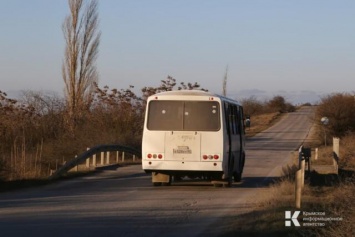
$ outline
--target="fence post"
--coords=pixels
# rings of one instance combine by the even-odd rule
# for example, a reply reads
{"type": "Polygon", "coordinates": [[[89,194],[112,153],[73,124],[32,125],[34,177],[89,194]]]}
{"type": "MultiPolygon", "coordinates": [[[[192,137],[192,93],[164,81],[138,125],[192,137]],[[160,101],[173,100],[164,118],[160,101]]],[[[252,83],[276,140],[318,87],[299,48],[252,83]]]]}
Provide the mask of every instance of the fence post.
{"type": "Polygon", "coordinates": [[[119,151],[116,151],[116,163],[120,162],[119,161],[119,151]]]}
{"type": "Polygon", "coordinates": [[[94,154],[93,157],[93,164],[95,168],[97,165],[96,154],[94,154]]]}
{"type": "Polygon", "coordinates": [[[315,160],[319,159],[318,158],[318,148],[315,148],[315,160]]]}
{"type": "Polygon", "coordinates": [[[125,152],[122,152],[122,162],[124,162],[125,156],[125,152]]]}
{"type": "Polygon", "coordinates": [[[133,155],[133,162],[135,162],[135,155],[133,155]]]}
{"type": "Polygon", "coordinates": [[[333,137],[333,164],[335,169],[338,170],[339,153],[339,145],[340,139],[336,137],[333,137]]]}
{"type": "Polygon", "coordinates": [[[301,208],[301,200],[302,182],[302,170],[300,169],[297,171],[296,171],[295,193],[295,205],[297,209],[301,208]]]}
{"type": "MultiPolygon", "coordinates": [[[[75,168],[75,171],[78,172],[79,170],[79,164],[77,164],[75,168]]],[[[75,155],[75,158],[77,158],[77,155],[75,155]]]]}
{"type": "Polygon", "coordinates": [[[104,165],[104,152],[101,152],[101,165],[104,165]]]}
{"type": "Polygon", "coordinates": [[[109,165],[110,163],[110,153],[108,150],[106,153],[106,164],[109,165]]]}
{"type": "MultiPolygon", "coordinates": [[[[90,168],[90,157],[86,159],[86,168],[90,168]]],[[[87,148],[87,151],[91,149],[89,148],[87,148]]]]}

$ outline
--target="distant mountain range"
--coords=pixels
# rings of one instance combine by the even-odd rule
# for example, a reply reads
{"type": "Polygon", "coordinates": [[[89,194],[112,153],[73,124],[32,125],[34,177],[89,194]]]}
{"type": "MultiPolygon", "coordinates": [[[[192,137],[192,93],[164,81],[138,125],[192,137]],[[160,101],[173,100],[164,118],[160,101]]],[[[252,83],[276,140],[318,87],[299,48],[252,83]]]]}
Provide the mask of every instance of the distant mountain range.
{"type": "Polygon", "coordinates": [[[242,90],[234,92],[228,93],[228,97],[239,100],[247,99],[253,97],[260,101],[268,100],[274,97],[275,96],[280,96],[284,97],[286,101],[295,105],[297,105],[307,103],[316,104],[320,101],[322,97],[328,94],[329,93],[321,92],[317,92],[308,90],[298,91],[286,91],[282,90],[276,91],[265,91],[257,89],[250,89],[246,90],[242,90]]]}

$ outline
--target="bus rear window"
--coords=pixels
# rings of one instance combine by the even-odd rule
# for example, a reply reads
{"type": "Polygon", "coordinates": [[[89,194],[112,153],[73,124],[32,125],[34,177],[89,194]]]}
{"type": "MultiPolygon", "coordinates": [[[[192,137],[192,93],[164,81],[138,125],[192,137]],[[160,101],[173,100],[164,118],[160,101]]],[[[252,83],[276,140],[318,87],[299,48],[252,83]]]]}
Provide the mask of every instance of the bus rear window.
{"type": "Polygon", "coordinates": [[[215,101],[150,101],[148,108],[148,115],[147,128],[150,130],[175,131],[218,131],[220,127],[219,103],[215,101]]]}

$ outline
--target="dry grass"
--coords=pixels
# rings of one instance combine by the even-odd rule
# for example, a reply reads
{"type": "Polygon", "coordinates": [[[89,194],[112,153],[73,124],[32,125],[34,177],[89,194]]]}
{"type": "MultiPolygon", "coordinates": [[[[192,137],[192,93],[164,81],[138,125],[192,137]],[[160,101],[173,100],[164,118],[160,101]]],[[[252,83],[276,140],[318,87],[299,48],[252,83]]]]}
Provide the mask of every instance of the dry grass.
{"type": "Polygon", "coordinates": [[[293,227],[289,228],[285,228],[285,211],[289,210],[293,211],[295,209],[291,208],[293,201],[293,193],[294,187],[291,181],[285,179],[281,182],[278,182],[272,185],[265,191],[261,191],[263,196],[261,200],[253,205],[253,211],[240,215],[236,216],[230,220],[225,220],[230,223],[224,228],[228,231],[221,235],[227,237],[238,236],[287,236],[292,233],[296,233],[296,229],[293,227]]]}
{"type": "Polygon", "coordinates": [[[340,217],[344,220],[337,222],[327,222],[325,227],[317,227],[299,228],[298,233],[303,236],[355,236],[355,220],[354,213],[355,209],[353,204],[355,201],[353,194],[355,193],[355,187],[354,182],[341,182],[339,185],[331,187],[318,187],[308,188],[304,193],[302,199],[303,203],[302,210],[310,212],[314,211],[318,212],[323,211],[325,212],[325,217],[340,217]]]}
{"type": "Polygon", "coordinates": [[[333,163],[333,150],[331,146],[327,146],[327,147],[322,146],[318,148],[318,158],[319,159],[315,160],[315,155],[312,155],[312,157],[311,161],[312,165],[332,165],[333,163]]]}
{"type": "Polygon", "coordinates": [[[311,186],[308,179],[302,192],[302,201],[301,214],[298,219],[302,227],[285,227],[285,211],[296,211],[294,191],[295,185],[291,174],[287,174],[269,187],[267,192],[263,192],[263,199],[255,205],[252,212],[236,216],[225,229],[230,230],[222,236],[354,236],[355,224],[355,219],[354,212],[355,208],[353,204],[355,201],[354,195],[355,191],[354,176],[350,177],[343,177],[337,185],[333,186],[311,186]],[[303,211],[308,212],[325,212],[325,217],[342,217],[343,221],[326,222],[324,227],[307,227],[303,226],[303,211]]]}
{"type": "Polygon", "coordinates": [[[246,135],[247,137],[251,137],[270,127],[282,118],[283,115],[285,115],[284,113],[274,112],[272,113],[270,113],[262,114],[251,117],[251,127],[247,128],[246,129],[246,135]]]}
{"type": "Polygon", "coordinates": [[[355,146],[354,148],[355,142],[355,133],[352,133],[340,140],[340,154],[339,165],[341,168],[355,171],[355,146]]]}
{"type": "MultiPolygon", "coordinates": [[[[297,166],[288,167],[284,168],[284,175],[267,189],[267,192],[262,192],[263,199],[255,205],[252,212],[236,216],[225,228],[229,230],[224,236],[355,236],[355,217],[354,213],[355,209],[354,205],[355,201],[355,151],[354,147],[355,141],[354,133],[340,139],[339,175],[331,174],[319,174],[315,172],[306,175],[305,187],[302,192],[301,217],[298,218],[302,226],[302,211],[311,212],[325,212],[325,217],[340,217],[344,219],[340,221],[325,222],[326,226],[318,227],[285,227],[285,211],[295,211],[295,179],[294,174],[297,166]]],[[[317,140],[313,139],[314,132],[305,145],[312,148],[319,147],[318,161],[314,161],[314,152],[312,159],[312,164],[325,165],[332,164],[333,153],[331,145],[326,147],[322,146],[317,140]]],[[[294,160],[296,165],[298,161],[298,154],[294,153],[294,160]]]]}

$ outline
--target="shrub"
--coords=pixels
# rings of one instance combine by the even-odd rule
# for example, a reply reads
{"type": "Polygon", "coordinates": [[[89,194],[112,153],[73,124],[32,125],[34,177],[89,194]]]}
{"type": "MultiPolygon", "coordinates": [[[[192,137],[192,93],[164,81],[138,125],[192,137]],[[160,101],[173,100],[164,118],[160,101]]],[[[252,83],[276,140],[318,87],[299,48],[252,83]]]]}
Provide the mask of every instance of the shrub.
{"type": "Polygon", "coordinates": [[[252,96],[247,99],[240,100],[243,107],[244,113],[246,115],[252,116],[262,114],[265,109],[265,104],[262,102],[258,100],[257,100],[255,96],[252,96]]]}
{"type": "Polygon", "coordinates": [[[269,101],[263,102],[259,101],[254,97],[256,96],[252,96],[247,99],[245,99],[241,100],[241,104],[243,105],[245,115],[258,115],[264,113],[272,113],[279,112],[277,113],[294,112],[296,109],[296,107],[290,103],[285,100],[284,97],[280,96],[275,96],[271,99],[269,101]]]}
{"type": "Polygon", "coordinates": [[[278,96],[274,96],[272,99],[267,102],[267,106],[271,112],[278,112],[282,113],[289,112],[294,112],[296,108],[290,103],[285,100],[284,97],[277,95],[278,96]]]}
{"type": "Polygon", "coordinates": [[[340,141],[340,155],[339,166],[348,168],[354,170],[355,170],[355,151],[354,147],[355,141],[355,132],[351,133],[350,133],[343,137],[340,141]]]}
{"type": "Polygon", "coordinates": [[[331,136],[340,137],[344,136],[348,132],[353,132],[355,129],[355,96],[348,93],[337,93],[326,96],[322,98],[320,103],[317,108],[316,113],[316,119],[318,124],[321,125],[320,121],[322,117],[326,117],[329,119],[329,123],[326,127],[327,131],[331,136]]]}

